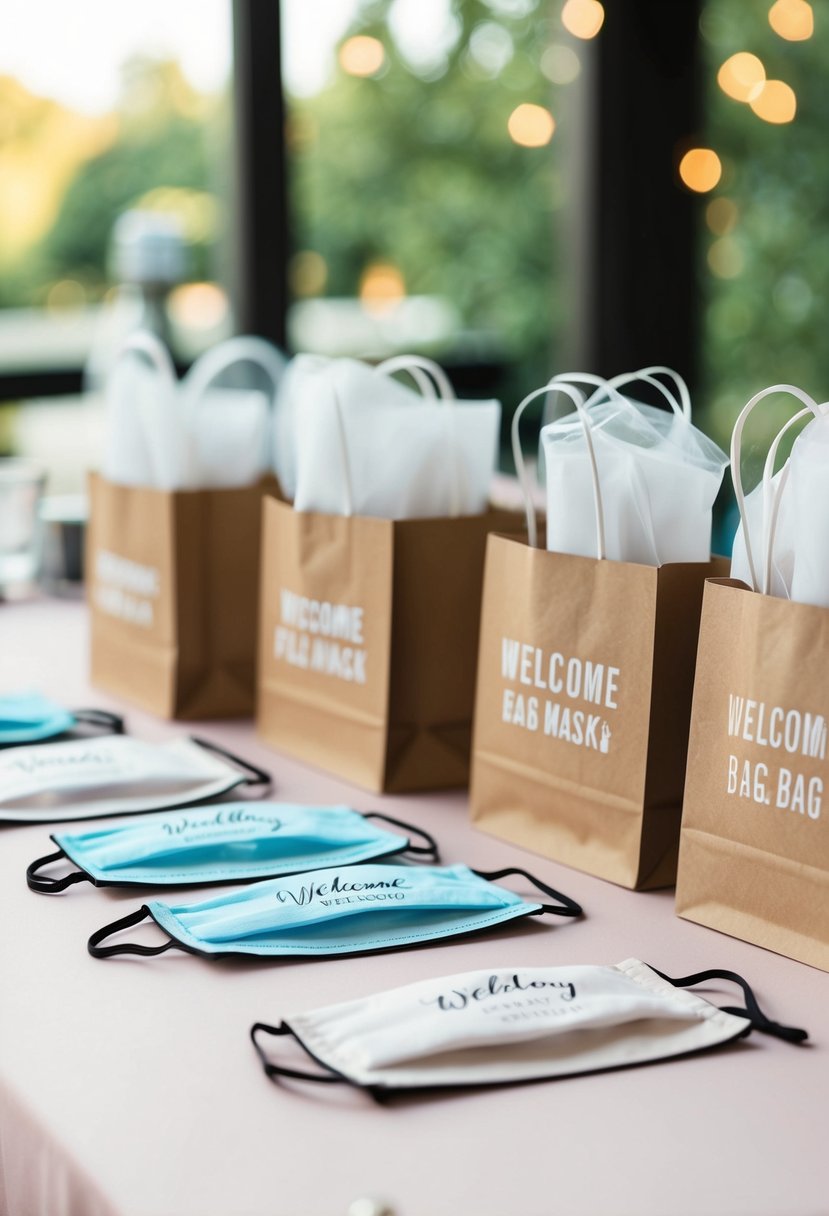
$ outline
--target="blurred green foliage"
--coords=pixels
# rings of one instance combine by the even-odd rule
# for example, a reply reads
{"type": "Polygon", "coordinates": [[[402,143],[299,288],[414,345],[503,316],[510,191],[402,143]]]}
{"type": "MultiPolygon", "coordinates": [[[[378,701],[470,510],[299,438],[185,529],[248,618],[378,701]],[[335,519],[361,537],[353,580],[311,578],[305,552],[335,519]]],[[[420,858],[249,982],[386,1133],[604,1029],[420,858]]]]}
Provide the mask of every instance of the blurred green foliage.
{"type": "MultiPolygon", "coordinates": [[[[726,447],[737,412],[756,391],[778,382],[797,384],[821,401],[829,396],[829,346],[822,337],[829,268],[829,163],[826,134],[829,124],[829,89],[825,86],[829,59],[829,23],[826,5],[814,4],[815,28],[812,38],[799,42],[784,41],[767,22],[771,0],[706,0],[701,24],[707,122],[704,139],[723,159],[723,176],[711,199],[728,199],[734,206],[724,232],[711,231],[710,222],[721,229],[716,210],[706,208],[699,246],[699,278],[704,310],[703,351],[705,426],[726,447]],[[763,62],[767,78],[786,81],[797,95],[797,115],[792,123],[773,125],[759,119],[748,105],[731,99],[717,85],[717,74],[723,62],[740,50],[751,52],[763,62]]],[[[762,407],[762,415],[747,427],[748,464],[747,476],[756,475],[759,452],[794,409],[790,398],[775,398],[762,407]]]]}
{"type": "MultiPolygon", "coordinates": [[[[414,61],[395,37],[391,0],[364,0],[347,35],[368,34],[383,42],[386,64],[375,77],[360,78],[337,68],[327,86],[314,97],[289,99],[288,140],[294,248],[321,255],[327,272],[317,290],[328,296],[355,297],[367,265],[389,261],[401,270],[407,293],[445,296],[457,309],[460,327],[446,356],[503,361],[512,371],[503,396],[509,406],[560,365],[559,342],[567,312],[561,217],[568,187],[565,126],[567,84],[550,84],[541,67],[551,41],[581,47],[561,30],[559,0],[448,0],[448,35],[431,61],[414,61]],[[521,101],[550,107],[560,124],[550,146],[520,148],[507,135],[508,116],[521,101]]],[[[724,446],[739,409],[753,392],[776,381],[794,382],[820,398],[829,395],[829,347],[822,340],[823,299],[829,276],[829,169],[825,134],[829,120],[829,26],[825,6],[815,4],[815,35],[805,42],[784,42],[767,22],[771,0],[705,0],[701,22],[706,118],[699,140],[719,152],[724,173],[715,193],[700,200],[699,281],[703,304],[703,381],[697,400],[699,422],[724,446]],[[716,75],[724,59],[742,49],[758,54],[770,76],[792,84],[799,108],[794,123],[772,126],[720,90],[716,75]],[[732,203],[729,222],[710,223],[710,203],[732,203]]],[[[0,304],[39,303],[52,281],[80,280],[93,296],[107,284],[106,247],[115,217],[158,186],[216,194],[225,171],[215,164],[218,124],[228,119],[221,105],[194,95],[175,65],[138,61],[127,84],[115,143],[77,168],[51,231],[0,283],[0,304]]],[[[783,401],[771,404],[750,431],[759,446],[792,410],[783,401]]],[[[195,274],[207,274],[213,234],[201,237],[195,274]]]]}
{"type": "Polygon", "coordinates": [[[389,0],[366,2],[348,33],[372,36],[383,44],[386,63],[375,78],[349,75],[338,66],[329,85],[316,96],[290,103],[289,146],[291,151],[292,225],[296,248],[320,253],[328,269],[325,295],[356,296],[364,269],[373,262],[391,262],[403,273],[407,294],[444,296],[456,306],[461,328],[447,353],[457,358],[495,358],[518,368],[516,392],[524,392],[544,381],[553,366],[554,338],[561,325],[565,302],[557,266],[554,213],[560,203],[563,174],[557,142],[538,148],[519,147],[509,136],[506,123],[516,106],[526,101],[549,107],[553,88],[538,66],[553,29],[553,7],[541,0],[513,3],[479,0],[451,0],[449,45],[429,63],[411,63],[388,28],[389,0]]]}

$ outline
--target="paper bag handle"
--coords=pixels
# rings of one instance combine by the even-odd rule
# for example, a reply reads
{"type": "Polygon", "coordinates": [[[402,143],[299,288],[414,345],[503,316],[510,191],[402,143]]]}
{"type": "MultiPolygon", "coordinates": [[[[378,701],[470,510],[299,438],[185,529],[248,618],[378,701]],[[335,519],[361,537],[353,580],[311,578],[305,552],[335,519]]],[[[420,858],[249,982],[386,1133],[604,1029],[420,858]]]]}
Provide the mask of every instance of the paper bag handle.
{"type": "Polygon", "coordinates": [[[571,384],[556,377],[546,385],[533,391],[523,399],[514,413],[511,428],[512,449],[525,507],[529,547],[538,548],[537,518],[532,496],[532,490],[521,444],[519,427],[520,419],[526,408],[536,399],[552,392],[561,392],[570,397],[579,415],[585,436],[593,483],[597,539],[597,559],[602,560],[605,556],[605,536],[603,504],[590,422],[585,406],[583,394],[571,384]]]}
{"type": "Polygon", "coordinates": [[[420,355],[399,355],[388,358],[376,366],[375,370],[380,374],[391,375],[399,371],[408,371],[424,398],[437,399],[446,402],[455,402],[456,398],[454,390],[444,370],[434,361],[420,355]]]}
{"type": "MultiPolygon", "coordinates": [[[[621,373],[607,381],[607,387],[617,389],[638,382],[646,383],[657,389],[667,401],[675,414],[689,423],[691,422],[691,407],[690,394],[684,381],[676,372],[666,367],[657,366],[629,373],[621,373]],[[675,396],[660,380],[656,379],[656,374],[670,375],[676,382],[679,392],[679,397],[675,396]]],[[[597,391],[592,397],[588,405],[599,395],[597,391]]]]}
{"type": "Polygon", "coordinates": [[[753,589],[767,595],[770,584],[771,558],[781,496],[788,474],[783,477],[770,511],[768,501],[771,490],[771,476],[780,441],[788,429],[797,421],[811,413],[816,417],[821,417],[821,410],[812,397],[796,386],[785,384],[777,384],[763,389],[752,397],[739,414],[733,428],[730,449],[732,481],[743,530],[747,561],[753,589]],[[763,478],[764,496],[764,546],[762,580],[758,579],[757,570],[751,545],[741,473],[741,449],[743,429],[749,415],[760,401],[774,393],[788,393],[801,401],[806,408],[788,420],[771,444],[764,468],[763,478]]]}
{"type": "Polygon", "coordinates": [[[182,387],[185,391],[190,408],[194,408],[196,404],[204,395],[208,387],[228,368],[238,363],[248,363],[256,365],[265,372],[273,386],[272,403],[286,365],[286,359],[272,344],[257,336],[244,335],[231,338],[208,350],[193,364],[184,380],[182,387]]]}
{"type": "Polygon", "coordinates": [[[143,354],[147,360],[162,379],[166,381],[169,388],[175,390],[178,382],[175,367],[167,347],[150,331],[141,330],[132,334],[126,339],[121,347],[117,357],[118,361],[132,354],[143,354]]]}

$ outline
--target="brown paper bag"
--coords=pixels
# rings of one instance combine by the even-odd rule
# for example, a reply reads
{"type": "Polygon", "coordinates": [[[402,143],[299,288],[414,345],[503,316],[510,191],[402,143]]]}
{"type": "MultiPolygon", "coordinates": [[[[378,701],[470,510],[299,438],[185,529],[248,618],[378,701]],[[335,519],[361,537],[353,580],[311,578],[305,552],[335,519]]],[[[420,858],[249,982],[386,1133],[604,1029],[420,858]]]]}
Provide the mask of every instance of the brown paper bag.
{"type": "Polygon", "coordinates": [[[677,911],[681,916],[829,971],[829,826],[824,796],[829,776],[827,761],[829,610],[756,593],[730,579],[715,579],[705,587],[694,697],[677,888],[677,911]]]}
{"type": "Polygon", "coordinates": [[[95,474],[90,477],[90,519],[86,551],[87,583],[91,622],[91,677],[94,684],[163,717],[193,719],[250,715],[254,707],[259,545],[262,495],[280,492],[272,477],[252,487],[176,492],[116,485],[95,474]]]}
{"type": "Polygon", "coordinates": [[[632,889],[671,885],[675,876],[692,685],[701,600],[705,578],[724,569],[722,561],[655,567],[567,555],[534,548],[513,538],[491,536],[488,543],[482,612],[471,787],[471,817],[479,828],[531,850],[632,889]]]}
{"type": "Polygon", "coordinates": [[[524,528],[519,515],[494,509],[481,516],[400,521],[298,512],[286,504],[269,498],[264,506],[258,712],[258,730],[269,744],[374,791],[409,791],[460,786],[467,784],[485,537],[492,528],[524,528]]]}

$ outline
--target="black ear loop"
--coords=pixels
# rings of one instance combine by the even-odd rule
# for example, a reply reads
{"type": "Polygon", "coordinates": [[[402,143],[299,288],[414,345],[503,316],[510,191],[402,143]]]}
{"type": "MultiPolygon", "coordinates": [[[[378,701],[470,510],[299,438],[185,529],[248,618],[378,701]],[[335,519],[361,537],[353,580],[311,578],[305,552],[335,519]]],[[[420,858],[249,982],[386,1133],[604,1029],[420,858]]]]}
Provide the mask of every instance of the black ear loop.
{"type": "Polygon", "coordinates": [[[405,851],[412,854],[421,855],[434,862],[439,862],[439,852],[437,843],[432,836],[423,829],[406,823],[383,813],[373,811],[363,813],[364,819],[382,821],[403,829],[407,835],[415,834],[425,841],[425,845],[415,845],[410,843],[405,851]]]}
{"type": "Polygon", "coordinates": [[[130,914],[103,927],[92,934],[88,941],[88,951],[94,958],[105,958],[122,954],[132,954],[144,956],[153,956],[158,955],[172,948],[182,948],[172,937],[162,944],[155,946],[132,943],[125,943],[118,945],[102,946],[100,943],[110,936],[124,929],[135,926],[150,916],[149,909],[143,904],[136,912],[130,914]]]}
{"type": "Polygon", "coordinates": [[[753,990],[747,981],[738,974],[728,970],[716,969],[707,970],[686,977],[672,978],[654,967],[650,967],[654,972],[675,987],[683,988],[697,986],[716,979],[724,980],[735,983],[742,989],[745,999],[745,1007],[722,1007],[722,1011],[735,1016],[749,1019],[752,1027],[758,1031],[791,1043],[801,1043],[808,1039],[807,1031],[797,1028],[784,1026],[770,1019],[760,1008],[753,990]]]}
{"type": "Polygon", "coordinates": [[[192,741],[204,749],[217,755],[230,762],[248,774],[243,783],[250,786],[257,786],[261,785],[270,786],[272,782],[271,774],[264,770],[215,743],[200,737],[191,736],[192,741]]]}
{"type": "Polygon", "coordinates": [[[517,875],[525,878],[540,891],[557,901],[557,904],[542,904],[538,914],[546,913],[568,917],[583,917],[583,908],[575,901],[546,884],[523,869],[514,867],[510,867],[490,872],[473,870],[480,877],[489,881],[495,881],[508,876],[517,875]]]}
{"type": "Polygon", "coordinates": [[[107,711],[95,709],[78,709],[71,711],[77,723],[101,728],[106,733],[114,735],[125,735],[125,723],[123,717],[107,711]]]}
{"type": "Polygon", "coordinates": [[[35,860],[27,867],[26,878],[29,889],[38,893],[51,894],[62,892],[70,886],[83,881],[90,881],[90,876],[80,869],[60,877],[54,877],[38,873],[42,867],[66,858],[66,854],[62,848],[53,853],[35,860]]]}
{"type": "Polygon", "coordinates": [[[262,1032],[274,1036],[292,1036],[309,1056],[307,1049],[288,1024],[283,1021],[278,1027],[263,1023],[256,1023],[251,1027],[250,1036],[267,1077],[286,1077],[297,1080],[326,1083],[349,1083],[349,1079],[321,1061],[317,1061],[321,1067],[328,1069],[328,1073],[314,1073],[275,1064],[269,1060],[257,1039],[257,1033],[262,1032]]]}

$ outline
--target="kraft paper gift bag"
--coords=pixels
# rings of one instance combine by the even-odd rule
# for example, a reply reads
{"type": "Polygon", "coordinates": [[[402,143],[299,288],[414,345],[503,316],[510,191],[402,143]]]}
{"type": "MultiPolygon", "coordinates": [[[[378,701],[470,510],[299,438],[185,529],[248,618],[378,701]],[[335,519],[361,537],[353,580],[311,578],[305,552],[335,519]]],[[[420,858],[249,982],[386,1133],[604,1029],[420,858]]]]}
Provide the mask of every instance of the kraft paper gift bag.
{"type": "MultiPolygon", "coordinates": [[[[779,435],[772,445],[763,478],[761,509],[756,520],[748,510],[751,494],[743,501],[739,470],[739,438],[746,416],[760,400],[774,392],[790,391],[803,402],[806,396],[790,386],[773,386],[750,400],[735,426],[731,469],[742,510],[743,547],[734,559],[747,571],[745,583],[734,578],[712,580],[705,589],[691,727],[676,906],[681,916],[829,971],[829,838],[826,827],[827,727],[829,720],[829,608],[789,600],[784,576],[797,568],[798,544],[808,517],[785,531],[779,551],[775,532],[781,518],[781,496],[794,488],[799,475],[794,453],[780,475],[772,473],[779,435]]],[[[808,399],[806,411],[815,415],[798,440],[823,423],[824,409],[808,399]]],[[[812,523],[819,529],[826,526],[825,519],[812,523]]]]}
{"type": "MultiPolygon", "coordinates": [[[[572,386],[557,386],[577,404],[595,482],[595,519],[598,542],[596,558],[536,548],[514,538],[491,536],[488,543],[482,611],[471,784],[471,814],[476,827],[526,848],[632,889],[670,886],[675,876],[691,696],[701,600],[705,578],[728,569],[722,561],[646,565],[605,559],[601,490],[584,399],[572,386]]],[[[547,388],[530,395],[515,414],[513,436],[517,467],[525,481],[516,425],[523,407],[547,388]]],[[[529,533],[536,533],[532,500],[526,495],[529,533]]]]}
{"type": "Polygon", "coordinates": [[[281,492],[275,479],[266,474],[270,445],[270,407],[264,391],[226,386],[240,364],[253,365],[275,390],[284,359],[261,339],[236,337],[200,358],[179,385],[167,348],[150,334],[136,334],[125,345],[107,387],[109,423],[102,475],[90,478],[90,520],[87,543],[87,581],[91,620],[92,682],[162,716],[194,719],[252,714],[254,706],[259,544],[262,495],[281,492]]]}
{"type": "MultiPolygon", "coordinates": [[[[464,497],[465,404],[421,399],[390,380],[385,371],[410,369],[422,391],[430,361],[405,357],[380,370],[336,360],[309,371],[308,382],[323,378],[315,393],[297,402],[297,503],[307,504],[323,493],[327,510],[302,509],[268,499],[264,513],[258,713],[259,732],[269,744],[374,791],[411,791],[467,785],[485,538],[491,530],[524,530],[520,515],[491,509],[474,511],[464,497]],[[404,430],[413,444],[395,440],[392,417],[417,416],[404,430]],[[429,480],[423,457],[428,450],[435,475],[429,480]],[[365,418],[359,405],[365,390],[365,418]]],[[[488,454],[478,475],[487,484],[494,464],[498,413],[487,407],[488,454]]]]}
{"type": "Polygon", "coordinates": [[[398,792],[466,786],[468,775],[480,603],[486,537],[491,530],[512,530],[524,525],[515,514],[492,509],[481,515],[438,519],[390,520],[295,511],[289,504],[268,498],[264,508],[258,710],[258,731],[269,744],[370,790],[398,792]]]}
{"type": "Polygon", "coordinates": [[[86,552],[86,576],[91,628],[91,682],[164,718],[197,719],[251,715],[254,709],[261,498],[267,493],[280,493],[275,479],[267,478],[253,486],[231,489],[172,491],[115,485],[94,473],[90,478],[90,515],[86,552]]]}

